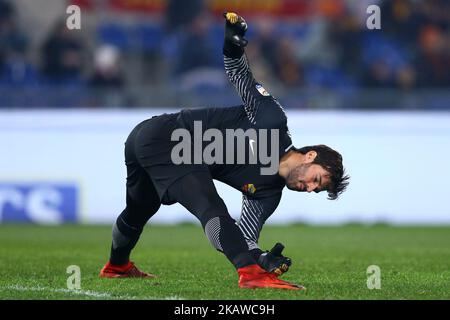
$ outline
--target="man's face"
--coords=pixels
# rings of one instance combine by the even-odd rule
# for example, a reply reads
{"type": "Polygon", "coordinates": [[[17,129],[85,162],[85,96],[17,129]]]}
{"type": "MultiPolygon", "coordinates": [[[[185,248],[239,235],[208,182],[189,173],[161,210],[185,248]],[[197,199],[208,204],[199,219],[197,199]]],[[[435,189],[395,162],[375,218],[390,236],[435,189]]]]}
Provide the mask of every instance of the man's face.
{"type": "Polygon", "coordinates": [[[307,163],[303,163],[295,167],[290,171],[286,180],[286,186],[291,190],[302,192],[309,192],[313,191],[317,193],[326,189],[330,181],[329,173],[321,166],[317,164],[307,163]]]}

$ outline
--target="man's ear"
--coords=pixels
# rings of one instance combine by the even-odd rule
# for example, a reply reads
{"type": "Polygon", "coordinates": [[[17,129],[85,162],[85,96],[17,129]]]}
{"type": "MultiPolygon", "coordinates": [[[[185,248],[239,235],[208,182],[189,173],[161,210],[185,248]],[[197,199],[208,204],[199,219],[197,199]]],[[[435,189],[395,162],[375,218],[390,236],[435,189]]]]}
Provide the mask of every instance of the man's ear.
{"type": "Polygon", "coordinates": [[[305,156],[306,163],[312,163],[315,159],[317,156],[317,152],[313,150],[309,151],[308,151],[305,156]]]}

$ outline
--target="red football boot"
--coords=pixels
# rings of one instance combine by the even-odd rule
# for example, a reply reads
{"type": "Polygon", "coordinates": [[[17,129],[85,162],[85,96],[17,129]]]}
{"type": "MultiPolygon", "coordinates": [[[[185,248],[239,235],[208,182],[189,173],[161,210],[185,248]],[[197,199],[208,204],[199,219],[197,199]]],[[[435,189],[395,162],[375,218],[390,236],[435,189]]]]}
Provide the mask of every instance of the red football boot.
{"type": "Polygon", "coordinates": [[[119,265],[113,265],[108,261],[105,266],[101,270],[99,276],[102,278],[153,278],[157,276],[139,270],[134,264],[134,262],[129,261],[127,264],[118,266],[119,265]]]}
{"type": "Polygon", "coordinates": [[[276,275],[268,272],[263,269],[256,264],[237,269],[239,276],[239,281],[238,283],[240,288],[275,288],[293,290],[306,290],[306,288],[302,286],[278,279],[276,275]]]}

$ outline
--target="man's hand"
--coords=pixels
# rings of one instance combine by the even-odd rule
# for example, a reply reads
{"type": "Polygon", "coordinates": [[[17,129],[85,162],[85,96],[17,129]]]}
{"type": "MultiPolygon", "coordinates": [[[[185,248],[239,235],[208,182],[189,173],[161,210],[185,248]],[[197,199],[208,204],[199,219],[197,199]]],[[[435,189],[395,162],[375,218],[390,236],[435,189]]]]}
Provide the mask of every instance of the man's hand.
{"type": "Polygon", "coordinates": [[[288,271],[291,264],[291,259],[282,255],[282,250],[283,252],[284,247],[281,243],[277,243],[270,251],[267,251],[260,256],[258,260],[258,264],[267,271],[275,274],[279,276],[288,271]]]}
{"type": "Polygon", "coordinates": [[[240,16],[235,13],[230,12],[226,12],[223,14],[226,20],[225,33],[225,41],[229,41],[239,47],[243,48],[247,45],[248,41],[244,37],[247,30],[247,24],[245,20],[240,16]]]}

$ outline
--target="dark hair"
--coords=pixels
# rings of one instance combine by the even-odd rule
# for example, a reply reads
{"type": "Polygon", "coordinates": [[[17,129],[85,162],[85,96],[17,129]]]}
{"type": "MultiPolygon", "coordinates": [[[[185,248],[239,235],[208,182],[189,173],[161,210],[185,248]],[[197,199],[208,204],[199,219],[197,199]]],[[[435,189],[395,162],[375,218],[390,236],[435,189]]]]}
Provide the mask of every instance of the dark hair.
{"type": "Polygon", "coordinates": [[[336,151],[325,145],[315,145],[313,146],[309,146],[303,147],[299,149],[293,148],[294,151],[302,154],[306,154],[310,151],[314,151],[318,154],[312,163],[317,164],[321,166],[330,174],[330,178],[331,182],[327,189],[328,193],[328,199],[333,200],[337,199],[340,194],[344,192],[349,183],[350,178],[346,173],[342,163],[342,156],[336,151]]]}

